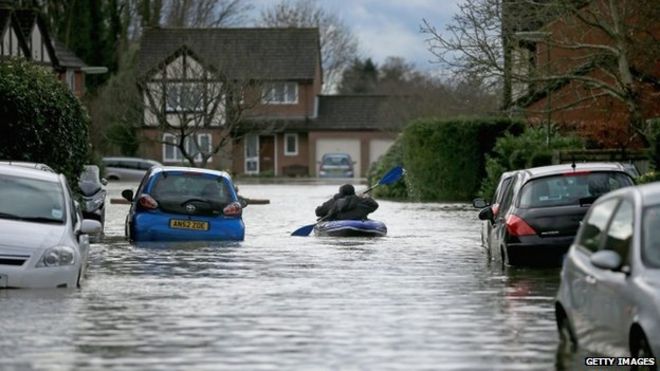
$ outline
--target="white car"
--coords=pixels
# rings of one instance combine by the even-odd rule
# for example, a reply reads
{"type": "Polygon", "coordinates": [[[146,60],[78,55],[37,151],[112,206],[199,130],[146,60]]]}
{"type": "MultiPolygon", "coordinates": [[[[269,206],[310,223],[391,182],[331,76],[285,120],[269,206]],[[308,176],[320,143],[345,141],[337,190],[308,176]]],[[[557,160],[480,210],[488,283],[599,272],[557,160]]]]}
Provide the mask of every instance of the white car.
{"type": "MultiPolygon", "coordinates": [[[[636,187],[628,187],[603,195],[591,206],[565,259],[561,276],[561,283],[555,304],[556,316],[562,346],[575,346],[610,357],[619,356],[630,356],[650,362],[660,353],[660,182],[636,187]]],[[[658,365],[647,364],[652,370],[658,365]]]]}
{"type": "Polygon", "coordinates": [[[0,288],[21,288],[78,287],[86,271],[89,248],[88,234],[98,233],[101,228],[100,222],[93,220],[83,220],[73,198],[65,176],[41,170],[11,165],[0,165],[0,288]]]}

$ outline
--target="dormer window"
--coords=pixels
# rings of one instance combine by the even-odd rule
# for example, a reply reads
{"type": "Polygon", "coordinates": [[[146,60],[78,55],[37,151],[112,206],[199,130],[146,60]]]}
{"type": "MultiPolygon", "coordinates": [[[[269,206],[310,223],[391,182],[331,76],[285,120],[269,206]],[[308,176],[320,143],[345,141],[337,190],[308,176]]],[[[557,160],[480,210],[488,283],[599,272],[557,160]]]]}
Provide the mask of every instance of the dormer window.
{"type": "Polygon", "coordinates": [[[294,82],[272,82],[264,84],[262,99],[262,104],[298,104],[298,84],[294,82]]]}

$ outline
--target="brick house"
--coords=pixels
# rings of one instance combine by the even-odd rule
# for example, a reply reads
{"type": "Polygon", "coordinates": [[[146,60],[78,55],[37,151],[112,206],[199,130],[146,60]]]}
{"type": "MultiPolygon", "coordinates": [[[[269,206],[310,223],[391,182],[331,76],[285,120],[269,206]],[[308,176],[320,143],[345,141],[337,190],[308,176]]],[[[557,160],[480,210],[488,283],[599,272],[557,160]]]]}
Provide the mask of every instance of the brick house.
{"type": "MultiPolygon", "coordinates": [[[[601,29],[598,20],[589,24],[583,20],[594,14],[601,14],[604,23],[610,21],[608,5],[601,0],[585,2],[579,9],[581,18],[571,13],[552,19],[533,32],[521,32],[521,42],[514,52],[513,72],[536,74],[540,76],[572,76],[572,78],[554,79],[549,82],[523,83],[513,84],[514,105],[521,106],[529,121],[546,124],[550,123],[573,129],[602,146],[620,148],[642,144],[637,140],[631,142],[631,133],[628,124],[632,119],[631,107],[598,84],[602,83],[615,86],[624,82],[615,80],[622,69],[614,53],[608,50],[620,48],[614,37],[601,29]]],[[[637,13],[636,3],[629,3],[630,8],[623,23],[627,29],[627,36],[636,41],[631,44],[638,50],[626,50],[629,64],[632,81],[632,88],[637,92],[641,117],[646,120],[660,117],[660,52],[657,43],[660,33],[657,20],[648,24],[638,22],[640,17],[637,13]]]]}
{"type": "Polygon", "coordinates": [[[370,162],[385,152],[393,140],[393,134],[385,132],[379,127],[382,118],[376,114],[385,97],[320,96],[322,82],[318,28],[258,28],[166,29],[146,29],[142,39],[138,60],[141,91],[145,100],[145,112],[141,135],[140,155],[169,164],[186,163],[176,145],[178,138],[189,136],[193,139],[180,142],[185,148],[211,155],[205,167],[228,170],[236,174],[315,175],[319,158],[326,152],[349,152],[356,162],[356,176],[363,176],[370,162]],[[230,111],[228,107],[213,111],[209,108],[216,102],[236,101],[235,92],[214,94],[214,87],[231,85],[238,81],[251,81],[250,86],[240,86],[240,101],[246,104],[239,124],[230,130],[227,118],[230,111]],[[184,100],[182,89],[191,84],[200,87],[199,102],[180,104],[184,100]],[[182,119],[188,125],[197,126],[187,134],[181,125],[182,119]],[[232,138],[225,143],[219,142],[228,135],[232,138]],[[221,148],[217,153],[211,154],[216,147],[221,148]]]}
{"type": "Polygon", "coordinates": [[[108,70],[103,67],[89,67],[72,52],[61,43],[51,37],[44,21],[37,11],[29,9],[15,9],[10,5],[0,4],[0,57],[0,61],[4,58],[11,58],[22,57],[53,71],[61,81],[65,83],[75,96],[82,97],[85,92],[85,75],[89,73],[104,73],[108,70]]]}

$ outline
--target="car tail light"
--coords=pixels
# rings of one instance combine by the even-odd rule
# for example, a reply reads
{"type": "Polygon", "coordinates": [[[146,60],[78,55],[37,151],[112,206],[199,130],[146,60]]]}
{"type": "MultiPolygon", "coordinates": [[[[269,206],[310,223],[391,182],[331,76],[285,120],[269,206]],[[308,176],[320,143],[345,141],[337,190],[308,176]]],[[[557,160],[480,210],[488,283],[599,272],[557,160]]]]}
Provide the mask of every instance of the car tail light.
{"type": "Polygon", "coordinates": [[[237,216],[241,215],[242,209],[240,203],[236,202],[232,202],[232,203],[226,206],[223,210],[223,214],[226,216],[237,216]]]}
{"type": "Polygon", "coordinates": [[[506,221],[506,226],[508,233],[512,236],[521,236],[536,235],[536,231],[523,219],[515,215],[510,215],[506,221]]]}
{"type": "Polygon", "coordinates": [[[493,212],[493,217],[497,216],[499,209],[499,203],[495,203],[491,206],[492,214],[493,212]]]}
{"type": "Polygon", "coordinates": [[[151,210],[157,209],[158,207],[158,202],[155,200],[150,196],[146,194],[142,194],[138,199],[138,206],[144,209],[151,210]]]}

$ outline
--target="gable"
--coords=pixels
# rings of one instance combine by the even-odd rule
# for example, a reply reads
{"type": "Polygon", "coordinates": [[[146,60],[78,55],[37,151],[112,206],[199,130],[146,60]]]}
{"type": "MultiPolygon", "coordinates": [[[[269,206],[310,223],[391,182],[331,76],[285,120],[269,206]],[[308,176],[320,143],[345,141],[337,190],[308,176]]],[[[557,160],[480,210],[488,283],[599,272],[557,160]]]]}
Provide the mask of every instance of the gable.
{"type": "Polygon", "coordinates": [[[14,27],[12,27],[10,21],[5,27],[2,38],[2,43],[0,47],[0,55],[5,56],[11,56],[13,57],[24,56],[24,54],[19,39],[18,35],[14,27]]]}

